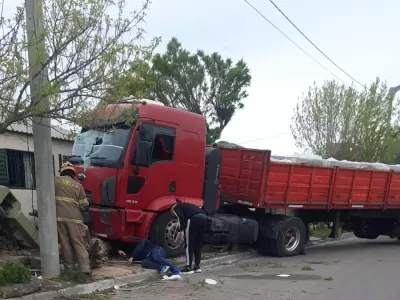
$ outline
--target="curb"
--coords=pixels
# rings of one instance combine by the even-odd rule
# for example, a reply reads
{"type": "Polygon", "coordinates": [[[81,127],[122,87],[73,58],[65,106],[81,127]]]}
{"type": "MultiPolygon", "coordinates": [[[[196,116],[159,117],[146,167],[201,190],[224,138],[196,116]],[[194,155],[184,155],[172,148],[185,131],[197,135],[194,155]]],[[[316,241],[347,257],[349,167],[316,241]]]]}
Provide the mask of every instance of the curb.
{"type": "MultiPolygon", "coordinates": [[[[16,298],[11,298],[8,300],[15,300],[19,299],[26,300],[50,300],[57,297],[84,294],[89,294],[114,288],[115,284],[121,287],[134,283],[140,282],[157,275],[157,272],[152,270],[145,270],[138,274],[132,274],[111,279],[102,280],[87,284],[83,284],[55,291],[51,291],[33,294],[28,295],[16,298]]],[[[250,251],[232,254],[231,254],[202,261],[202,266],[207,267],[225,264],[229,264],[244,259],[251,258],[257,255],[255,252],[250,251]]]]}
{"type": "Polygon", "coordinates": [[[317,241],[310,245],[306,247],[306,249],[310,249],[314,248],[321,247],[328,245],[340,243],[346,241],[350,241],[358,239],[359,238],[355,237],[352,233],[344,233],[340,238],[334,239],[322,239],[318,241],[317,241]]]}

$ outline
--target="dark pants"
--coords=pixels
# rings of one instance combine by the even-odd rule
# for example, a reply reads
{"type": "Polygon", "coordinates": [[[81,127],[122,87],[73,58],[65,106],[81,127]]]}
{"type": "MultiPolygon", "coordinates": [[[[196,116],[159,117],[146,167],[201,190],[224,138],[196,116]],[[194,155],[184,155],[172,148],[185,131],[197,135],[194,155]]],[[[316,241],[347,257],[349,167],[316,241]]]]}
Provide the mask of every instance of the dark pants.
{"type": "Polygon", "coordinates": [[[175,274],[179,271],[177,267],[173,265],[169,260],[168,262],[167,256],[164,249],[161,247],[155,247],[149,254],[142,262],[141,264],[143,268],[149,269],[158,270],[160,271],[163,266],[169,266],[174,275],[175,274]]]}
{"type": "Polygon", "coordinates": [[[186,262],[187,266],[192,266],[193,258],[194,254],[195,266],[199,266],[201,259],[201,249],[203,245],[203,239],[207,224],[207,217],[204,215],[196,215],[189,219],[187,223],[187,227],[185,231],[186,257],[186,262]]]}

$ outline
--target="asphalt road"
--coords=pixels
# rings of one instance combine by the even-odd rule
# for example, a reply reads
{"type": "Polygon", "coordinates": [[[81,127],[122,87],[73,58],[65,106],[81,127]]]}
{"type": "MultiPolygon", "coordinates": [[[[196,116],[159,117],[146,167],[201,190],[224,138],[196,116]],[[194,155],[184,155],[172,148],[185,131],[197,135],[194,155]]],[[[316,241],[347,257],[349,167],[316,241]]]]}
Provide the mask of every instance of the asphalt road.
{"type": "Polygon", "coordinates": [[[149,300],[156,299],[226,300],[259,300],[351,300],[400,300],[400,294],[400,241],[380,238],[373,241],[353,239],[346,240],[333,244],[318,247],[308,250],[305,256],[286,258],[258,257],[250,260],[245,260],[233,265],[226,265],[211,269],[203,270],[203,274],[187,275],[180,281],[166,281],[154,280],[118,291],[110,298],[114,300],[131,299],[149,300]],[[203,281],[207,278],[217,280],[217,285],[209,285],[203,281]],[[277,277],[282,274],[291,275],[288,277],[277,277]]]}

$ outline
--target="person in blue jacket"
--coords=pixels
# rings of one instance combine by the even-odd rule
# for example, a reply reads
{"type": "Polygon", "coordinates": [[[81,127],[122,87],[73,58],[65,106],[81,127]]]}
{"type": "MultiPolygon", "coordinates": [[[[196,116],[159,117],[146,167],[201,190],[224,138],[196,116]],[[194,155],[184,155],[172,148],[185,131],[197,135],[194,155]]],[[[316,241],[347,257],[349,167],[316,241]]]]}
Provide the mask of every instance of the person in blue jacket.
{"type": "Polygon", "coordinates": [[[141,265],[143,268],[157,270],[163,275],[167,273],[170,269],[173,275],[165,279],[177,279],[181,277],[179,269],[168,260],[165,250],[162,247],[153,245],[149,240],[140,240],[136,245],[129,258],[123,250],[118,250],[118,254],[127,257],[128,261],[131,265],[134,261],[141,261],[141,265]]]}

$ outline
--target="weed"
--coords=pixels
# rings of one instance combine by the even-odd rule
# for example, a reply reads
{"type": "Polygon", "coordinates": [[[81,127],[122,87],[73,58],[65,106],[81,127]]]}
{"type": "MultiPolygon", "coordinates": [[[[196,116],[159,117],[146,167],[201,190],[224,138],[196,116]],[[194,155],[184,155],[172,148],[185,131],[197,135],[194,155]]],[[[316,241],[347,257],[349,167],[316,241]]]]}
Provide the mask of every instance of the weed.
{"type": "Polygon", "coordinates": [[[324,280],[328,281],[332,281],[333,280],[332,276],[328,276],[330,277],[326,277],[324,280]]]}
{"type": "Polygon", "coordinates": [[[19,284],[26,283],[30,282],[32,277],[30,269],[23,265],[22,263],[18,262],[6,262],[5,264],[0,267],[0,286],[2,286],[14,284],[19,284]]]}
{"type": "Polygon", "coordinates": [[[303,271],[314,271],[314,269],[310,266],[304,266],[300,269],[303,271]]]}
{"type": "Polygon", "coordinates": [[[205,279],[200,282],[202,283],[200,283],[202,288],[204,288],[206,284],[205,279]]]}

